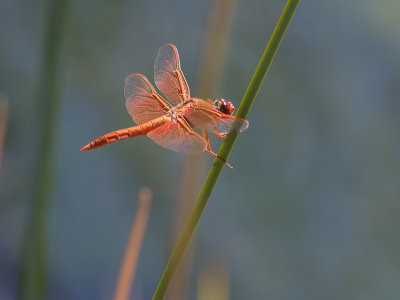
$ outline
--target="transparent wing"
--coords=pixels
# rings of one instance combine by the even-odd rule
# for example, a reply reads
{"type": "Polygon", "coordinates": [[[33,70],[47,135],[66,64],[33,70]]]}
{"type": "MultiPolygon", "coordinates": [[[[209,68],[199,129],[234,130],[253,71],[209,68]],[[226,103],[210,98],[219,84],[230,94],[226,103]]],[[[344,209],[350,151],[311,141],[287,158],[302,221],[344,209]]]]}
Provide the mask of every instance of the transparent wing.
{"type": "Polygon", "coordinates": [[[162,97],[157,93],[146,77],[140,74],[130,74],[125,79],[124,93],[126,100],[126,107],[129,113],[136,124],[141,124],[154,119],[167,113],[172,106],[162,97]]]}
{"type": "Polygon", "coordinates": [[[237,134],[242,132],[246,130],[247,129],[249,124],[248,121],[231,115],[222,114],[224,115],[219,117],[215,119],[214,120],[213,125],[213,129],[215,133],[221,137],[224,137],[228,135],[233,133],[237,134]]]}
{"type": "Polygon", "coordinates": [[[194,108],[189,108],[184,111],[184,116],[189,122],[194,127],[198,127],[214,133],[218,136],[221,137],[234,133],[240,133],[244,131],[248,128],[248,121],[231,115],[225,114],[212,107],[212,103],[199,99],[195,99],[195,104],[194,108]]]}
{"type": "Polygon", "coordinates": [[[178,51],[174,45],[170,44],[165,44],[159,49],[154,65],[154,73],[155,83],[158,89],[174,104],[179,104],[185,100],[190,98],[190,91],[188,85],[181,69],[178,51]]]}
{"type": "Polygon", "coordinates": [[[178,152],[192,154],[197,154],[203,152],[207,147],[207,142],[199,135],[196,132],[185,129],[180,122],[175,122],[171,121],[150,132],[147,136],[159,145],[165,148],[178,152]]]}

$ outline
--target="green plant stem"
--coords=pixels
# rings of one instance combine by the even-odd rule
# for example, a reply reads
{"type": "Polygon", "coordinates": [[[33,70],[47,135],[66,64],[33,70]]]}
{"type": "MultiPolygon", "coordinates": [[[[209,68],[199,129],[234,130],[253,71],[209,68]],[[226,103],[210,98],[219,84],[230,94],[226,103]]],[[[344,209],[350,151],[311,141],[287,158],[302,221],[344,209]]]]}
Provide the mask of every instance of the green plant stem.
{"type": "MultiPolygon", "coordinates": [[[[163,299],[165,295],[188,245],[196,229],[205,207],[216,184],[224,165],[220,159],[216,159],[214,162],[186,223],[179,239],[173,251],[156,290],[153,296],[153,300],[163,299]]],[[[245,119],[249,111],[260,88],[289,24],[300,0],[288,0],[281,16],[260,61],[237,112],[236,116],[245,119]]],[[[227,160],[228,157],[237,138],[237,133],[226,137],[217,155],[227,160]]]]}
{"type": "Polygon", "coordinates": [[[41,82],[37,106],[37,113],[39,125],[38,130],[40,134],[38,147],[37,162],[34,174],[34,187],[31,219],[23,240],[20,291],[20,298],[29,300],[44,299],[46,290],[46,248],[48,221],[48,213],[50,206],[50,198],[53,181],[53,148],[58,120],[62,81],[62,67],[63,63],[62,48],[69,5],[69,0],[48,1],[48,15],[47,32],[43,62],[41,82]]]}

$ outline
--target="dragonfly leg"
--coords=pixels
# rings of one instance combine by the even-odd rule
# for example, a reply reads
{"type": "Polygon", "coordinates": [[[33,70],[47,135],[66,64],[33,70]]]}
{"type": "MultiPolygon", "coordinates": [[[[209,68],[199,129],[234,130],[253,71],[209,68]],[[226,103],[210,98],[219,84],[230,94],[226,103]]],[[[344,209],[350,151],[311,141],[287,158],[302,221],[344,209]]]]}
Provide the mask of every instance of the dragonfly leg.
{"type": "Polygon", "coordinates": [[[213,127],[214,134],[219,138],[225,138],[226,137],[226,133],[225,135],[221,135],[216,129],[216,128],[213,127]]]}
{"type": "Polygon", "coordinates": [[[224,159],[220,157],[215,153],[212,151],[210,146],[208,134],[204,129],[203,132],[203,137],[206,141],[207,142],[207,146],[206,151],[215,157],[219,159],[225,163],[230,169],[233,169],[233,167],[224,159]]]}

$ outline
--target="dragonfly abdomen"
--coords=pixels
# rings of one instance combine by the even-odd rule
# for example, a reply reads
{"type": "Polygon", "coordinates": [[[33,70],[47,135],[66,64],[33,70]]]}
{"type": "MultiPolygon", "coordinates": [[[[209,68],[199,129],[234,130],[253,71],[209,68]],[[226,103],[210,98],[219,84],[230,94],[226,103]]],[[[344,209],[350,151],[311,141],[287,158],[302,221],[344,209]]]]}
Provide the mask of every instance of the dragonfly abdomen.
{"type": "Polygon", "coordinates": [[[104,135],[94,140],[82,148],[81,151],[92,150],[113,143],[117,141],[122,140],[129,138],[144,135],[172,120],[166,116],[162,116],[155,119],[147,122],[140,125],[128,128],[118,130],[104,135]]]}

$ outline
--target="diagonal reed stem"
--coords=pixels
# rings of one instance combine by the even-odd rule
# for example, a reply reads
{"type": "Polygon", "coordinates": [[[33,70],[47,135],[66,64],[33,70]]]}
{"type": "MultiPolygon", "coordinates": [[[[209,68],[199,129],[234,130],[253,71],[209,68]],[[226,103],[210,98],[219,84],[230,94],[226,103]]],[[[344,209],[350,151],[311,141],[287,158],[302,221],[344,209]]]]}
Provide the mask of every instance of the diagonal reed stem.
{"type": "MultiPolygon", "coordinates": [[[[179,239],[172,253],[161,279],[153,296],[153,300],[164,299],[165,295],[188,245],[196,229],[200,219],[223,168],[224,164],[220,159],[216,159],[214,162],[187,221],[179,239]]],[[[236,117],[245,118],[249,112],[269,68],[300,0],[288,0],[280,18],[259,63],[242,101],[240,105],[236,117]]],[[[225,139],[217,155],[226,160],[230,153],[237,138],[237,134],[232,134],[225,139]]]]}
{"type": "Polygon", "coordinates": [[[132,285],[134,280],[138,259],[144,236],[150,211],[150,209],[152,198],[152,191],[148,188],[144,187],[139,192],[137,208],[129,239],[127,243],[123,260],[120,271],[116,289],[113,300],[128,300],[132,285]]]}

